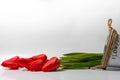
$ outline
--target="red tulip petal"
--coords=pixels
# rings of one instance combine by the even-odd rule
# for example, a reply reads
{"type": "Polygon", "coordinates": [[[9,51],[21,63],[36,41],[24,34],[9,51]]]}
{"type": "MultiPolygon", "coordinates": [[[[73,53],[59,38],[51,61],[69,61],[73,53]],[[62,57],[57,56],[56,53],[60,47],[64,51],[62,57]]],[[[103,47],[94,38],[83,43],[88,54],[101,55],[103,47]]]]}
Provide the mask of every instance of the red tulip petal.
{"type": "Polygon", "coordinates": [[[39,59],[37,60],[36,60],[30,63],[29,70],[32,71],[40,71],[43,65],[43,60],[39,59]]]}
{"type": "Polygon", "coordinates": [[[46,72],[49,71],[53,71],[58,70],[56,69],[60,66],[60,62],[57,57],[53,57],[43,65],[42,70],[42,71],[46,72]]]}
{"type": "Polygon", "coordinates": [[[3,61],[1,65],[4,67],[7,67],[11,69],[18,69],[19,66],[17,62],[20,58],[18,57],[20,56],[17,56],[13,57],[4,61],[3,61]]]}
{"type": "Polygon", "coordinates": [[[30,64],[33,60],[29,58],[20,58],[18,62],[18,63],[20,67],[24,67],[28,69],[29,67],[29,62],[30,64]]]}
{"type": "Polygon", "coordinates": [[[40,54],[38,55],[32,56],[31,59],[35,60],[40,59],[44,61],[48,58],[47,57],[45,54],[40,54]]]}

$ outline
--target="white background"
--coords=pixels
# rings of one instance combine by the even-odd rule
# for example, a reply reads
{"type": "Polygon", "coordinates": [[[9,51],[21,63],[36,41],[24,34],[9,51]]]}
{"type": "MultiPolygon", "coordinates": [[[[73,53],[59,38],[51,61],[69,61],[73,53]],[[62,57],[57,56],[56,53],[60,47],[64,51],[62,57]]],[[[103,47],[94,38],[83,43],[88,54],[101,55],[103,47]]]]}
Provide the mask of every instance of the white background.
{"type": "Polygon", "coordinates": [[[120,32],[119,28],[120,24],[120,0],[0,0],[0,54],[32,54],[32,53],[36,54],[41,53],[45,53],[48,55],[56,56],[69,52],[103,52],[103,50],[106,38],[108,33],[107,24],[107,19],[112,17],[113,21],[113,27],[119,32],[120,32]]]}
{"type": "MultiPolygon", "coordinates": [[[[0,0],[0,62],[1,62],[9,57],[11,57],[17,55],[26,56],[26,57],[40,53],[45,53],[49,56],[59,56],[65,53],[72,52],[103,52],[103,50],[107,36],[108,32],[107,23],[108,18],[112,18],[113,20],[113,26],[120,34],[120,28],[119,30],[120,22],[120,0],[0,0]]],[[[112,71],[106,70],[108,71],[94,70],[65,70],[61,71],[44,73],[45,72],[32,72],[24,70],[8,70],[0,66],[0,80],[10,80],[8,79],[15,80],[51,80],[74,80],[72,79],[79,80],[119,80],[120,78],[120,69],[112,71]]]]}

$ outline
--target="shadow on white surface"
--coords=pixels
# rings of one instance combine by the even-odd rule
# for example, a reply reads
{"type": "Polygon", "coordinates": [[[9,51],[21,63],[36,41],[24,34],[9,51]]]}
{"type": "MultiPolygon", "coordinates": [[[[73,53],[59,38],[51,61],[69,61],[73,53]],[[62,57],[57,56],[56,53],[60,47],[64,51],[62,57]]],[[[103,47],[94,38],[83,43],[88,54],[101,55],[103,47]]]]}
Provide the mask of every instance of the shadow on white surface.
{"type": "Polygon", "coordinates": [[[105,70],[110,71],[120,71],[120,68],[118,67],[109,67],[105,70]]]}

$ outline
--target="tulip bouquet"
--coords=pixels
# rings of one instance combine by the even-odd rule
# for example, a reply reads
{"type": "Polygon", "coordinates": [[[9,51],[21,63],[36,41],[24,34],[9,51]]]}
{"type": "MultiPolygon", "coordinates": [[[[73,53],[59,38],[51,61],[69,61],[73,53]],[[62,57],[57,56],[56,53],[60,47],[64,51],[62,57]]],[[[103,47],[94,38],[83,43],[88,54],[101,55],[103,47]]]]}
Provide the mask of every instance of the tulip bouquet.
{"type": "Polygon", "coordinates": [[[30,71],[41,71],[46,72],[55,71],[59,69],[57,68],[62,69],[80,69],[89,68],[96,65],[100,64],[102,59],[103,54],[99,53],[84,53],[78,52],[75,52],[71,53],[63,54],[63,56],[59,58],[55,57],[53,57],[49,59],[48,60],[46,54],[41,54],[37,55],[27,58],[20,58],[19,56],[15,56],[2,62],[1,66],[2,65],[4,67],[6,67],[10,69],[14,69],[25,68],[30,71]]]}

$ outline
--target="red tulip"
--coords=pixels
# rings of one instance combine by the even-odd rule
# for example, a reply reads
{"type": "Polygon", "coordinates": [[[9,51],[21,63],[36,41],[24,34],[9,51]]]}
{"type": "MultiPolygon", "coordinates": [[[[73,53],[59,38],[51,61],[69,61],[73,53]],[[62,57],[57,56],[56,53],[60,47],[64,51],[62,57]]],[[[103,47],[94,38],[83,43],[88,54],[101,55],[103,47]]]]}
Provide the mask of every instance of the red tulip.
{"type": "Polygon", "coordinates": [[[24,67],[28,69],[29,69],[29,65],[33,60],[29,58],[20,58],[18,61],[18,63],[20,67],[24,67]]]}
{"type": "Polygon", "coordinates": [[[50,71],[54,71],[58,69],[60,65],[60,62],[58,58],[57,57],[53,57],[45,63],[42,68],[42,71],[46,72],[50,71]]]}
{"type": "Polygon", "coordinates": [[[39,59],[37,60],[36,60],[30,63],[29,70],[32,71],[40,71],[44,63],[43,60],[39,59]]]}
{"type": "Polygon", "coordinates": [[[4,61],[3,61],[1,65],[4,67],[7,67],[11,69],[18,69],[19,67],[18,63],[16,62],[20,59],[19,56],[14,56],[16,57],[13,57],[4,61]]]}
{"type": "Polygon", "coordinates": [[[48,58],[47,57],[45,54],[40,54],[38,55],[33,56],[29,59],[37,60],[40,59],[44,61],[48,58]]]}

